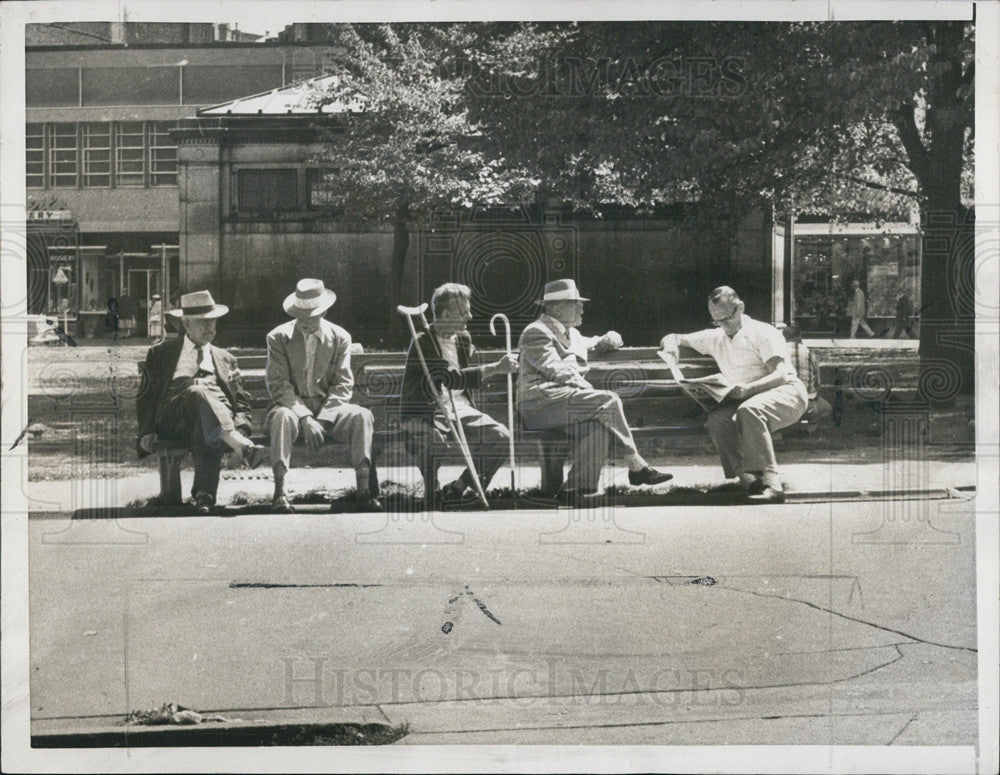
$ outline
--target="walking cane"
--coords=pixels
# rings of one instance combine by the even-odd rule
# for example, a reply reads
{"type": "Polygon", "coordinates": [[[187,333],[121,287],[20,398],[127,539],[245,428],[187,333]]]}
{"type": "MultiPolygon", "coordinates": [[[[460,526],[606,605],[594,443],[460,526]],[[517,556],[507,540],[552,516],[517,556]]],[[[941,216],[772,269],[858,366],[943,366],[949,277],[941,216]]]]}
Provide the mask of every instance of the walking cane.
{"type": "MultiPolygon", "coordinates": [[[[511,473],[510,477],[512,497],[516,505],[517,492],[515,484],[515,470],[514,413],[513,379],[511,373],[507,373],[508,410],[509,452],[511,473]]],[[[495,322],[498,318],[502,320],[505,329],[506,345],[506,352],[508,357],[512,356],[511,337],[511,332],[509,320],[505,314],[497,313],[491,318],[490,325],[491,334],[496,335],[495,322]]]]}
{"type": "Polygon", "coordinates": [[[413,316],[419,315],[425,330],[429,332],[429,326],[423,312],[429,306],[425,303],[417,307],[397,306],[397,311],[405,317],[426,379],[437,403],[443,414],[451,432],[459,445],[465,462],[472,476],[475,489],[483,506],[488,509],[489,505],[481,482],[479,478],[463,428],[457,416],[452,397],[452,413],[456,415],[454,421],[449,414],[444,399],[443,393],[439,391],[433,380],[417,338],[417,334],[413,321],[413,316]]]}

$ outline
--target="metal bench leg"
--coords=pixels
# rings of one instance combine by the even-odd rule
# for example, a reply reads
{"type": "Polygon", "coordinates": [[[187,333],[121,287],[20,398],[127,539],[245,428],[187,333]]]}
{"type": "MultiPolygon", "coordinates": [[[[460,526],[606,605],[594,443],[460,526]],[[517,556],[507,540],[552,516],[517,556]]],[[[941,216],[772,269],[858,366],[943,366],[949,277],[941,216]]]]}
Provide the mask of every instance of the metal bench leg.
{"type": "Polygon", "coordinates": [[[440,466],[440,462],[437,456],[432,449],[428,449],[422,461],[421,474],[424,483],[425,501],[430,504],[436,496],[438,476],[438,470],[440,466]]]}
{"type": "Polygon", "coordinates": [[[541,489],[543,494],[547,496],[554,496],[564,484],[564,466],[566,455],[564,451],[557,446],[553,447],[539,442],[539,455],[541,463],[541,489]]]}

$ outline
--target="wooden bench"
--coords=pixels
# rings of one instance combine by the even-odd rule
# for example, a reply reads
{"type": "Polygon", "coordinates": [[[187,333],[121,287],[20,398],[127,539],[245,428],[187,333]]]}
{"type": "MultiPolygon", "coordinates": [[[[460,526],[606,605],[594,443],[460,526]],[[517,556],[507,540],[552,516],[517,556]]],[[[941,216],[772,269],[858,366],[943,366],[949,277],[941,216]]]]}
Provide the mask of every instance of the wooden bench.
{"type": "MultiPolygon", "coordinates": [[[[659,408],[651,410],[652,422],[632,426],[636,437],[665,437],[703,432],[699,423],[681,424],[661,414],[682,413],[689,404],[652,347],[625,348],[595,357],[589,378],[596,388],[618,391],[628,412],[635,414],[638,407],[655,403],[659,408]],[[666,405],[678,408],[665,413],[666,405]]],[[[853,347],[841,353],[834,348],[812,348],[820,363],[821,394],[838,391],[873,398],[873,386],[864,384],[869,373],[892,383],[888,389],[910,389],[916,382],[916,357],[895,353],[890,361],[871,362],[872,353],[853,347]]],[[[376,415],[376,447],[383,449],[400,437],[399,428],[392,425],[401,387],[405,352],[356,354],[352,359],[356,377],[355,402],[371,409],[376,415]]],[[[569,453],[569,439],[563,431],[517,430],[517,460],[532,459],[540,461],[543,493],[555,494],[563,482],[563,469],[569,453]]],[[[270,402],[263,377],[267,354],[262,350],[235,350],[258,426],[270,402]]],[[[159,457],[161,497],[164,503],[181,503],[180,470],[188,450],[184,444],[161,440],[154,450],[159,457]]],[[[483,392],[483,409],[506,424],[506,395],[501,387],[483,392]]],[[[712,359],[687,351],[681,353],[686,375],[695,376],[716,371],[712,359]]],[[[435,485],[439,468],[448,461],[462,461],[457,448],[442,445],[432,450],[432,468],[435,485]]],[[[817,425],[803,420],[786,431],[811,433],[817,425]]],[[[479,351],[481,362],[492,362],[503,354],[499,351],[479,351]]],[[[476,455],[501,454],[497,449],[473,449],[476,455]]],[[[266,438],[254,437],[258,443],[266,443],[266,438]]],[[[883,384],[873,378],[874,385],[883,384]]]]}

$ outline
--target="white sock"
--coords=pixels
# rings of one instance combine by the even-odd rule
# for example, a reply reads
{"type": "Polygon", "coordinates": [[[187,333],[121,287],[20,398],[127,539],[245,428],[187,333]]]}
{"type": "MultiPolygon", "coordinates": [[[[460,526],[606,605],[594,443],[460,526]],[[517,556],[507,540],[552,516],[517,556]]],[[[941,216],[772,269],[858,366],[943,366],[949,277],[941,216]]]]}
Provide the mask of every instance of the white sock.
{"type": "Polygon", "coordinates": [[[763,471],[761,478],[765,486],[773,489],[779,491],[783,489],[777,470],[773,469],[763,471]]]}
{"type": "Polygon", "coordinates": [[[638,471],[648,466],[647,462],[643,457],[636,452],[627,459],[628,470],[633,472],[638,471]]]}
{"type": "Polygon", "coordinates": [[[753,473],[747,472],[743,472],[738,475],[740,484],[745,488],[748,488],[756,481],[757,477],[753,473]]]}

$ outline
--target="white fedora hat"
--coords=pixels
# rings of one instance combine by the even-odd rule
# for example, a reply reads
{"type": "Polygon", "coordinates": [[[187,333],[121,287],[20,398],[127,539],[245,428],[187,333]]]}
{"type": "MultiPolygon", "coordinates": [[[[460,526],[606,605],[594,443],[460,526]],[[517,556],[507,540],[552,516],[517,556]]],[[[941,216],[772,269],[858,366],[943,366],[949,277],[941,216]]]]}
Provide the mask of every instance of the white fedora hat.
{"type": "Polygon", "coordinates": [[[336,301],[336,295],[332,290],[326,289],[322,280],[307,278],[301,280],[297,283],[295,292],[286,297],[283,304],[285,312],[293,317],[313,317],[321,315],[329,309],[336,301]]]}
{"type": "Polygon", "coordinates": [[[536,301],[536,304],[543,304],[547,302],[562,301],[589,301],[590,299],[579,295],[575,280],[571,279],[562,279],[549,282],[545,285],[542,299],[536,301]]]}
{"type": "Polygon", "coordinates": [[[182,295],[180,308],[169,310],[168,314],[176,318],[199,318],[208,319],[221,317],[229,311],[228,305],[216,304],[210,292],[205,290],[182,295]]]}

